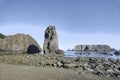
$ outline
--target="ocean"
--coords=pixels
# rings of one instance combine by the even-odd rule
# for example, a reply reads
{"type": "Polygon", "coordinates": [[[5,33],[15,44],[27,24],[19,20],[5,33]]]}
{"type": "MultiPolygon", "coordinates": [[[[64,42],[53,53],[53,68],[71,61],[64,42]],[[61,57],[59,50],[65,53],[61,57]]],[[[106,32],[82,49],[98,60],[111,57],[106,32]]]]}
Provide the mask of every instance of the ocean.
{"type": "Polygon", "coordinates": [[[115,55],[114,52],[110,52],[109,54],[106,54],[94,52],[85,52],[81,54],[81,53],[73,51],[64,51],[65,53],[64,52],[66,58],[67,57],[101,57],[107,59],[109,58],[120,59],[120,55],[115,55]]]}
{"type": "MultiPolygon", "coordinates": [[[[109,54],[106,54],[94,52],[85,52],[81,54],[81,53],[74,51],[64,51],[64,56],[67,57],[71,57],[75,58],[80,57],[98,57],[108,59],[109,58],[120,59],[120,55],[115,55],[114,52],[110,52],[109,54]]],[[[42,54],[43,54],[43,52],[39,53],[42,54]]]]}

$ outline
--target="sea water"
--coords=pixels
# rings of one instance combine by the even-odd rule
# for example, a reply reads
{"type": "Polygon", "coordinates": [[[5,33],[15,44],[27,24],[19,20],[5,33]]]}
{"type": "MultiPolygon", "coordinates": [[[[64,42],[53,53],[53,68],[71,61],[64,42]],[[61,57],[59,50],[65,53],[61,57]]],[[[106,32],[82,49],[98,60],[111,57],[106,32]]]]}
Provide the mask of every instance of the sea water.
{"type": "Polygon", "coordinates": [[[120,59],[120,55],[115,55],[114,52],[110,52],[109,54],[105,54],[96,52],[87,52],[81,53],[73,51],[65,51],[65,57],[102,57],[106,59],[110,58],[119,59],[120,59]]]}
{"type": "MultiPolygon", "coordinates": [[[[73,51],[64,51],[65,58],[66,57],[75,57],[73,58],[82,57],[101,57],[107,59],[109,58],[120,59],[120,55],[115,55],[114,52],[110,52],[109,54],[104,54],[96,52],[87,52],[81,53],[73,51]]],[[[42,51],[40,54],[44,54],[42,51]]]]}

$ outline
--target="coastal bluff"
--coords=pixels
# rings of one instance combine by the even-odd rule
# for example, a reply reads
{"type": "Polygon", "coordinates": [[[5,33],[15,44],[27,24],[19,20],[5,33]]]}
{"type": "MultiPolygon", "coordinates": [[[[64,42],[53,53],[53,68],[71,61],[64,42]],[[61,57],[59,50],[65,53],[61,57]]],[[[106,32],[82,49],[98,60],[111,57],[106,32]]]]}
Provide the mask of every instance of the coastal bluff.
{"type": "Polygon", "coordinates": [[[30,45],[34,45],[38,47],[41,52],[43,50],[41,48],[34,38],[33,39],[30,35],[26,34],[19,34],[21,33],[18,34],[6,36],[4,39],[0,39],[0,50],[2,51],[13,52],[22,53],[27,52],[28,48],[30,45]]]}

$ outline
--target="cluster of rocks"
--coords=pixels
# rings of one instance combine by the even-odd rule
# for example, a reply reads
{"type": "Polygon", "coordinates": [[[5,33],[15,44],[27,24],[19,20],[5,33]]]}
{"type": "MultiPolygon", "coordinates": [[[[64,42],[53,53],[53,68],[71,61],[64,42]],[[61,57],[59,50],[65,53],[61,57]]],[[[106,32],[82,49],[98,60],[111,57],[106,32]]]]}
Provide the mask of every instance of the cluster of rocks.
{"type": "Polygon", "coordinates": [[[112,76],[116,77],[120,77],[120,59],[115,59],[109,58],[108,60],[104,58],[96,57],[97,58],[93,57],[85,57],[87,58],[81,57],[77,58],[69,57],[64,57],[63,55],[59,54],[48,54],[42,55],[38,54],[28,55],[22,54],[24,55],[10,55],[0,56],[0,62],[2,62],[12,64],[26,65],[42,67],[55,67],[59,68],[72,69],[78,72],[79,73],[88,71],[86,72],[89,72],[95,74],[99,76],[106,76],[111,77],[109,76],[114,77],[112,76]]]}
{"type": "Polygon", "coordinates": [[[85,51],[88,52],[92,52],[105,53],[110,53],[110,52],[115,50],[110,47],[111,46],[105,45],[76,45],[74,49],[74,51],[81,52],[85,51]]]}
{"type": "Polygon", "coordinates": [[[93,57],[89,58],[91,57],[87,58],[76,58],[78,59],[74,58],[59,56],[56,57],[54,56],[55,57],[51,56],[52,57],[48,56],[50,57],[47,56],[44,61],[40,61],[39,66],[49,66],[61,68],[71,69],[75,70],[79,72],[85,71],[92,72],[94,74],[101,76],[106,76],[111,77],[109,76],[114,77],[112,76],[117,77],[119,76],[120,78],[120,59],[116,59],[118,60],[110,58],[107,60],[104,58],[97,58],[93,57]]]}
{"type": "MultiPolygon", "coordinates": [[[[115,60],[115,59],[110,58],[107,60],[103,58],[95,58],[91,57],[93,58],[87,58],[84,60],[88,61],[82,65],[81,65],[83,70],[87,70],[92,72],[93,73],[97,75],[101,75],[112,76],[113,78],[113,76],[117,77],[120,76],[120,59],[115,60]]],[[[83,63],[84,58],[82,59],[80,58],[75,61],[81,62],[81,59],[83,63]]]]}

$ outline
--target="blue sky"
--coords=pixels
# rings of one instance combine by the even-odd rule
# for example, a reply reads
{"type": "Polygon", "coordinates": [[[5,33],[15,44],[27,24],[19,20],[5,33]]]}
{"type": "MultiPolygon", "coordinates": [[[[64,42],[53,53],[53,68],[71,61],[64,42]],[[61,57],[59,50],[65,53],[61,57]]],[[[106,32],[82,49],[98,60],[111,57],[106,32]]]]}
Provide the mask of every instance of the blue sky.
{"type": "Polygon", "coordinates": [[[119,49],[120,49],[120,43],[119,45],[120,37],[120,0],[0,0],[0,32],[6,34],[6,35],[20,33],[24,33],[29,34],[37,40],[41,47],[42,47],[44,40],[44,31],[48,25],[55,25],[58,33],[59,43],[59,47],[62,49],[68,49],[68,48],[72,49],[77,44],[107,44],[114,48],[119,49]]]}

